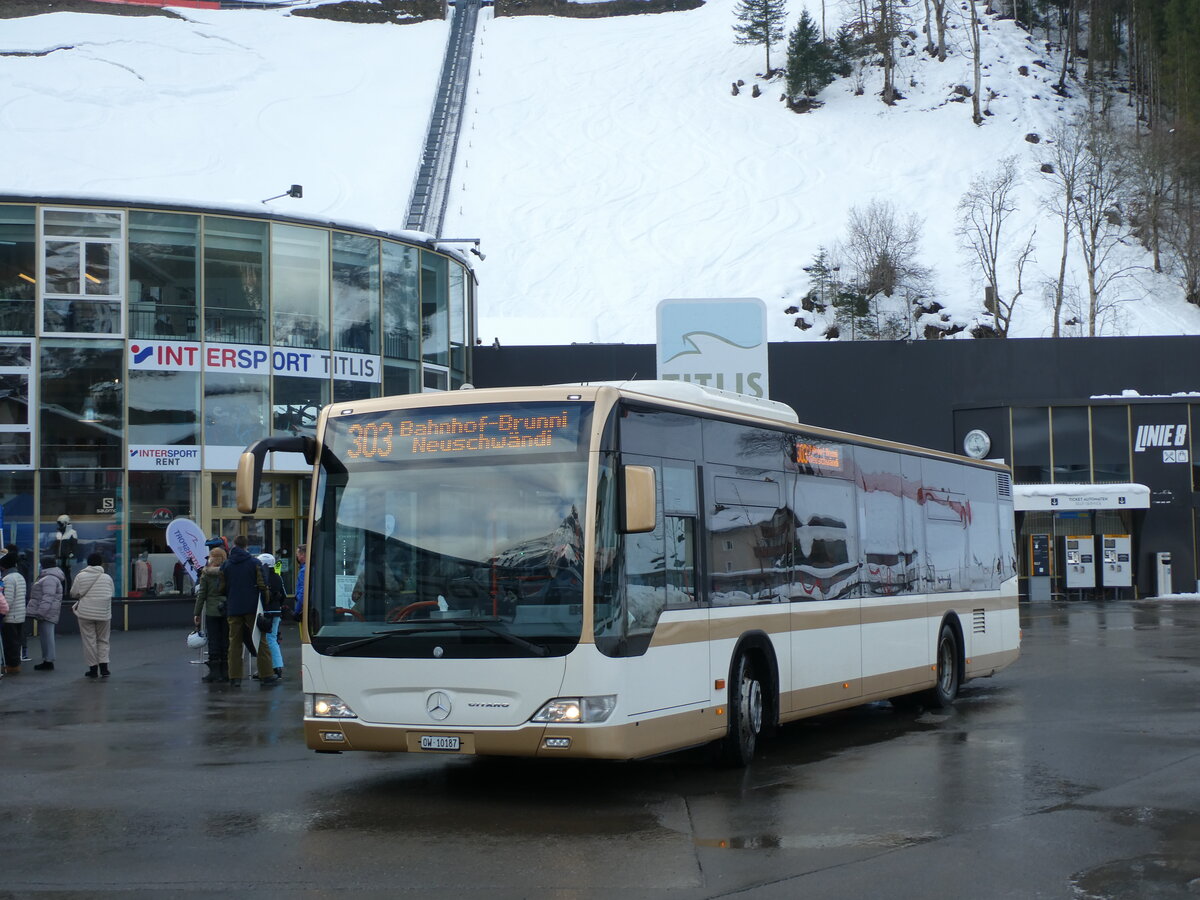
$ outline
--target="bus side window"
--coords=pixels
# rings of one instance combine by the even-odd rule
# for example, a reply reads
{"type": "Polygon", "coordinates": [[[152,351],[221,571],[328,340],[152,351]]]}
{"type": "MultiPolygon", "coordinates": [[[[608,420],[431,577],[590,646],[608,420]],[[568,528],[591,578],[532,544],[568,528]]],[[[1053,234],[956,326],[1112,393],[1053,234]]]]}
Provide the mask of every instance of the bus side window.
{"type": "Polygon", "coordinates": [[[664,522],[659,503],[654,531],[626,534],[625,539],[625,561],[624,570],[629,619],[627,630],[628,636],[651,633],[667,600],[667,588],[664,567],[664,522]]]}
{"type": "Polygon", "coordinates": [[[695,604],[698,600],[696,588],[696,559],[695,548],[698,505],[698,493],[695,464],[691,461],[664,459],[662,463],[663,481],[663,503],[665,518],[665,541],[664,556],[668,606],[695,604]]]}
{"type": "Polygon", "coordinates": [[[665,519],[665,554],[667,597],[667,605],[693,604],[697,602],[695,566],[695,519],[690,517],[668,516],[665,519]]]}

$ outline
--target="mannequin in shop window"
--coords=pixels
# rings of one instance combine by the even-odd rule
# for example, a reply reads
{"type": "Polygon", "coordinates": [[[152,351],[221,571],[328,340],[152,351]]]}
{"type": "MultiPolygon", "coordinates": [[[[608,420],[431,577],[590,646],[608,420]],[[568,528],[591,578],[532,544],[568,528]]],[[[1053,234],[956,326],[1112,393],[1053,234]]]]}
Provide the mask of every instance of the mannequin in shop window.
{"type": "Polygon", "coordinates": [[[154,594],[152,579],[151,565],[148,552],[142,551],[134,563],[134,588],[144,596],[150,596],[154,594]]]}
{"type": "Polygon", "coordinates": [[[51,551],[56,560],[66,577],[66,583],[69,589],[72,575],[72,561],[75,559],[78,547],[78,536],[69,516],[65,514],[59,516],[57,520],[57,534],[51,545],[51,551]]]}

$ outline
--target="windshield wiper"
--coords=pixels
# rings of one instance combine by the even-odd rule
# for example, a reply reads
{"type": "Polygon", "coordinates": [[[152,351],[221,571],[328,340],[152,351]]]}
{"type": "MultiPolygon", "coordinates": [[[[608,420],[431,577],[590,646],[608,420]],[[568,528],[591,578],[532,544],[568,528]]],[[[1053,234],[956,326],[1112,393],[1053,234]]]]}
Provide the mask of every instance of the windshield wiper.
{"type": "Polygon", "coordinates": [[[385,632],[375,632],[370,636],[350,641],[333,646],[326,651],[326,655],[337,655],[347,651],[378,642],[389,638],[396,635],[412,633],[410,631],[393,630],[385,632]]]}
{"type": "Polygon", "coordinates": [[[543,657],[547,656],[549,651],[545,645],[535,643],[489,624],[487,620],[475,619],[456,619],[438,623],[453,626],[464,624],[477,627],[525,649],[536,656],[543,657]]]}
{"type": "Polygon", "coordinates": [[[432,631],[446,630],[445,626],[456,628],[461,625],[479,628],[526,650],[535,656],[546,657],[550,652],[545,645],[535,643],[489,624],[487,620],[473,619],[455,619],[436,622],[412,623],[415,627],[375,632],[370,636],[338,644],[326,651],[328,655],[336,655],[399,635],[408,635],[424,631],[432,631]]]}

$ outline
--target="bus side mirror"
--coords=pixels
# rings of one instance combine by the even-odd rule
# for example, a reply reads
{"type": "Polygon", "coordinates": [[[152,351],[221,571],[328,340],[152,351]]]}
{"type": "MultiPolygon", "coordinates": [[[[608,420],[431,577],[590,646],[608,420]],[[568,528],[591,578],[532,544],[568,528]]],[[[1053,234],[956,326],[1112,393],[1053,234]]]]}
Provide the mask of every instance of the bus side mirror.
{"type": "MultiPolygon", "coordinates": [[[[252,444],[240,455],[237,469],[236,488],[236,506],[243,515],[250,515],[256,512],[265,459],[268,452],[295,452],[302,453],[307,464],[314,465],[317,458],[317,442],[312,436],[296,436],[265,438],[252,444]]],[[[344,472],[344,467],[336,463],[337,469],[344,472]]],[[[329,466],[325,468],[334,470],[329,466]]]]}
{"type": "Polygon", "coordinates": [[[623,467],[624,489],[624,508],[623,533],[644,533],[654,531],[656,523],[656,500],[655,469],[647,466],[628,465],[623,467]]]}
{"type": "Polygon", "coordinates": [[[256,512],[262,472],[262,458],[266,453],[259,454],[248,450],[241,454],[238,464],[236,482],[236,504],[239,511],[246,516],[256,512]]]}

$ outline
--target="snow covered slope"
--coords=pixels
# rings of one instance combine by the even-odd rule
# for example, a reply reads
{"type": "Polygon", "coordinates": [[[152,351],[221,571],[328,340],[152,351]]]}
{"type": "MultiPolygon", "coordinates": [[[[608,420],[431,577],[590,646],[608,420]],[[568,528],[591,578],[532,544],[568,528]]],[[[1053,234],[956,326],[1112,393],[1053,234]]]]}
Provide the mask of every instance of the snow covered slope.
{"type": "MultiPolygon", "coordinates": [[[[969,326],[981,312],[981,290],[954,235],[956,203],[971,181],[1013,154],[1024,178],[1013,232],[1038,228],[1036,269],[1014,318],[1014,336],[1048,335],[1051,318],[1036,282],[1057,274],[1059,227],[1043,208],[1045,145],[1026,142],[1027,133],[1045,135],[1079,102],[1056,96],[1045,48],[1007,21],[991,21],[985,35],[984,94],[994,91],[985,125],[974,126],[969,102],[952,102],[954,86],[971,83],[963,27],[952,28],[953,54],[945,64],[918,53],[902,57],[897,81],[906,99],[889,109],[878,100],[878,72],[870,69],[862,96],[841,80],[821,93],[826,106],[805,116],[788,112],[780,101],[781,81],[763,82],[759,98],[749,90],[764,66],[762,49],[733,44],[733,0],[713,0],[695,11],[607,19],[499,18],[484,10],[472,71],[466,122],[444,235],[481,238],[486,261],[480,263],[480,337],[505,343],[653,342],[655,303],[670,297],[761,297],[768,305],[772,340],[821,340],[821,328],[800,332],[784,312],[810,285],[802,268],[845,236],[848,211],[879,198],[922,220],[921,261],[933,270],[938,300],[955,321],[969,326]],[[748,82],[735,97],[730,84],[748,82]]],[[[0,54],[0,191],[82,193],[263,208],[259,201],[300,182],[305,197],[271,202],[281,212],[401,229],[444,46],[446,23],[380,26],[331,23],[274,11],[206,12],[178,9],[183,20],[56,14],[2,22],[0,54]]],[[[1186,304],[1170,279],[1143,271],[1114,285],[1113,309],[1107,333],[1148,334],[1200,333],[1200,310],[1186,304]]],[[[1131,245],[1124,262],[1146,262],[1139,248],[1131,245]]]]}

